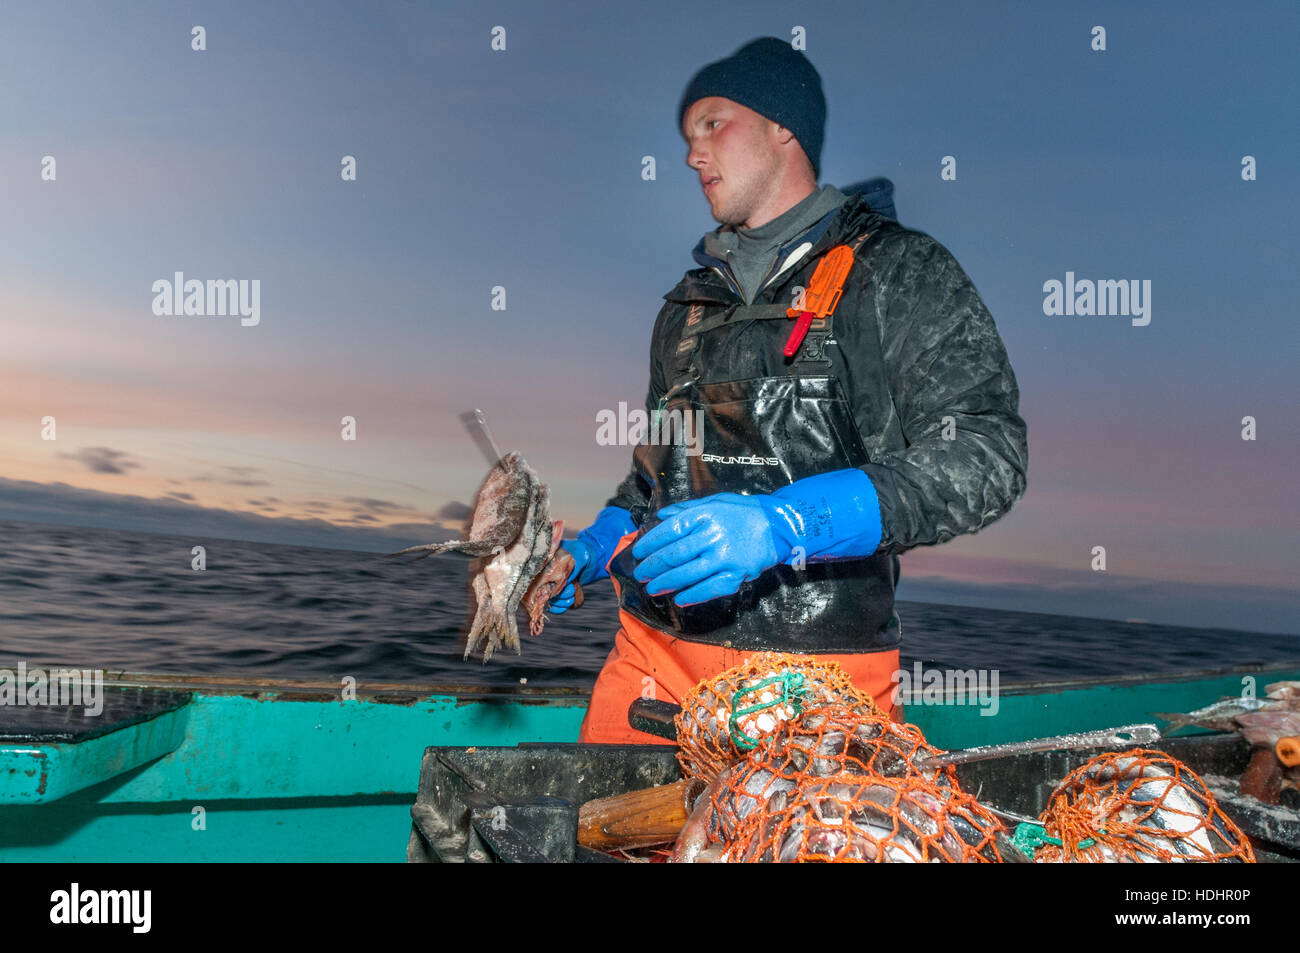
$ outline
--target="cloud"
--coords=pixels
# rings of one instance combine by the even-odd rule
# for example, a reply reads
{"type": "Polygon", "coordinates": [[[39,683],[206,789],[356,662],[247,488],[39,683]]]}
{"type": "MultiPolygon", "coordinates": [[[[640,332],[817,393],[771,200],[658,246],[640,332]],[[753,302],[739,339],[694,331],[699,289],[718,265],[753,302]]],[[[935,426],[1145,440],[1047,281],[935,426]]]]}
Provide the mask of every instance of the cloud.
{"type": "Polygon", "coordinates": [[[389,527],[358,525],[341,525],[318,518],[277,517],[196,505],[170,496],[151,498],[130,494],[109,493],[76,487],[61,482],[41,483],[0,477],[0,519],[205,538],[216,538],[374,552],[389,552],[412,545],[445,541],[454,535],[434,524],[411,522],[389,527]]]}
{"type": "Polygon", "coordinates": [[[104,474],[123,474],[129,469],[138,469],[142,465],[131,460],[126,453],[107,447],[98,446],[96,447],[84,447],[73,453],[60,453],[61,457],[81,462],[92,472],[104,474]]]}
{"type": "Polygon", "coordinates": [[[451,501],[440,508],[436,515],[436,519],[447,521],[462,521],[468,518],[472,513],[472,508],[464,503],[457,501],[451,501]]]}
{"type": "Polygon", "coordinates": [[[227,465],[220,468],[227,471],[226,475],[215,476],[206,474],[191,478],[197,482],[214,482],[232,486],[251,487],[271,485],[270,481],[253,476],[262,472],[261,468],[245,466],[235,466],[227,465]]]}
{"type": "MultiPolygon", "coordinates": [[[[406,533],[414,535],[427,534],[430,530],[429,524],[417,523],[390,524],[386,529],[394,533],[406,533]]],[[[439,528],[434,531],[437,536],[436,540],[426,538],[425,542],[436,541],[444,541],[451,539],[458,538],[459,534],[450,534],[445,530],[439,528]]]]}
{"type": "Polygon", "coordinates": [[[169,491],[167,496],[176,498],[176,499],[188,502],[193,502],[197,499],[192,494],[178,491],[169,491]]]}
{"type": "Polygon", "coordinates": [[[381,512],[415,512],[414,508],[407,505],[381,499],[357,497],[344,497],[343,502],[356,505],[366,509],[381,512]]]}

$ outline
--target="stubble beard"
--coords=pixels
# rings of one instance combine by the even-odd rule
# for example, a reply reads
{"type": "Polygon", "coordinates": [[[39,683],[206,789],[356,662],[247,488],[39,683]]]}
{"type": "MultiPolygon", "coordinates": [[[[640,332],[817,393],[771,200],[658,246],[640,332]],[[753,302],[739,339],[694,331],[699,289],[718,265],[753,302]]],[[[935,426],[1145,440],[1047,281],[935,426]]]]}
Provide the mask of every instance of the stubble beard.
{"type": "MultiPolygon", "coordinates": [[[[748,191],[739,191],[729,190],[729,194],[723,200],[714,213],[715,220],[725,227],[741,228],[751,216],[752,212],[748,191]]],[[[734,183],[726,180],[727,186],[734,186],[743,187],[745,183],[734,183]]]]}
{"type": "Polygon", "coordinates": [[[746,180],[724,178],[722,184],[727,187],[728,193],[712,216],[721,225],[739,229],[751,218],[761,199],[772,186],[778,171],[774,160],[772,167],[765,170],[757,170],[746,180]]]}

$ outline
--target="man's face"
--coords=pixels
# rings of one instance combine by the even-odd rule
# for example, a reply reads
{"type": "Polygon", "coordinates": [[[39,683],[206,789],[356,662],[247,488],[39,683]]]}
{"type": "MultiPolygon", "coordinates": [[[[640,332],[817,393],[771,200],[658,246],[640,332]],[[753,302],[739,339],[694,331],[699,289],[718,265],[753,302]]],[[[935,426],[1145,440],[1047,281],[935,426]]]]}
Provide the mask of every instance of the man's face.
{"type": "Polygon", "coordinates": [[[769,199],[780,178],[780,156],[776,147],[778,125],[744,106],[723,97],[707,97],[692,104],[683,118],[683,135],[688,145],[687,165],[698,173],[714,219],[722,224],[743,227],[769,199]]]}

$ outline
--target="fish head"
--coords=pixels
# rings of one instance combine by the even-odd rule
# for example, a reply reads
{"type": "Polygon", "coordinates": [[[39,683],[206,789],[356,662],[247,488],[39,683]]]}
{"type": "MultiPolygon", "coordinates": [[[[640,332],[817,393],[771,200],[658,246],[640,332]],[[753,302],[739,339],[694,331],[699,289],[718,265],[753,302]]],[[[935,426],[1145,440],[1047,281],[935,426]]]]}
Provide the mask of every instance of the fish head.
{"type": "Polygon", "coordinates": [[[518,482],[527,482],[533,474],[531,469],[520,453],[512,451],[503,455],[497,462],[490,477],[511,484],[518,482]]]}

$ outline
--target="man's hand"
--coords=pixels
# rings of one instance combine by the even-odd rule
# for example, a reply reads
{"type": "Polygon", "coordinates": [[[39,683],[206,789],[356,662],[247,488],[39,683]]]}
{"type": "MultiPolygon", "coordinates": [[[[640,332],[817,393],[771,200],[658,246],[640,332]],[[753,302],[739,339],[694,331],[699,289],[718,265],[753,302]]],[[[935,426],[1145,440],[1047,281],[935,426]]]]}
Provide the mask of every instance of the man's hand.
{"type": "Polygon", "coordinates": [[[595,522],[578,534],[577,539],[561,541],[561,546],[574,557],[575,567],[560,592],[548,604],[551,610],[558,614],[572,607],[576,596],[573,584],[575,581],[585,586],[608,576],[605,567],[620,539],[635,530],[636,526],[628,511],[615,506],[607,506],[599,512],[595,522]]]}
{"type": "Polygon", "coordinates": [[[671,505],[657,511],[662,522],[635,544],[631,553],[638,561],[634,574],[652,596],[683,589],[673,601],[683,607],[736,593],[744,582],[752,580],[773,566],[817,558],[860,558],[874,554],[882,539],[880,507],[874,484],[863,470],[852,468],[801,479],[770,494],[723,493],[671,505]]]}
{"type": "Polygon", "coordinates": [[[743,582],[757,578],[763,571],[791,556],[790,527],[779,533],[773,522],[782,520],[777,507],[768,494],[747,495],[722,493],[661,508],[657,514],[663,521],[634,545],[632,554],[639,561],[633,574],[652,595],[684,589],[673,601],[681,607],[735,593],[743,582]]]}

